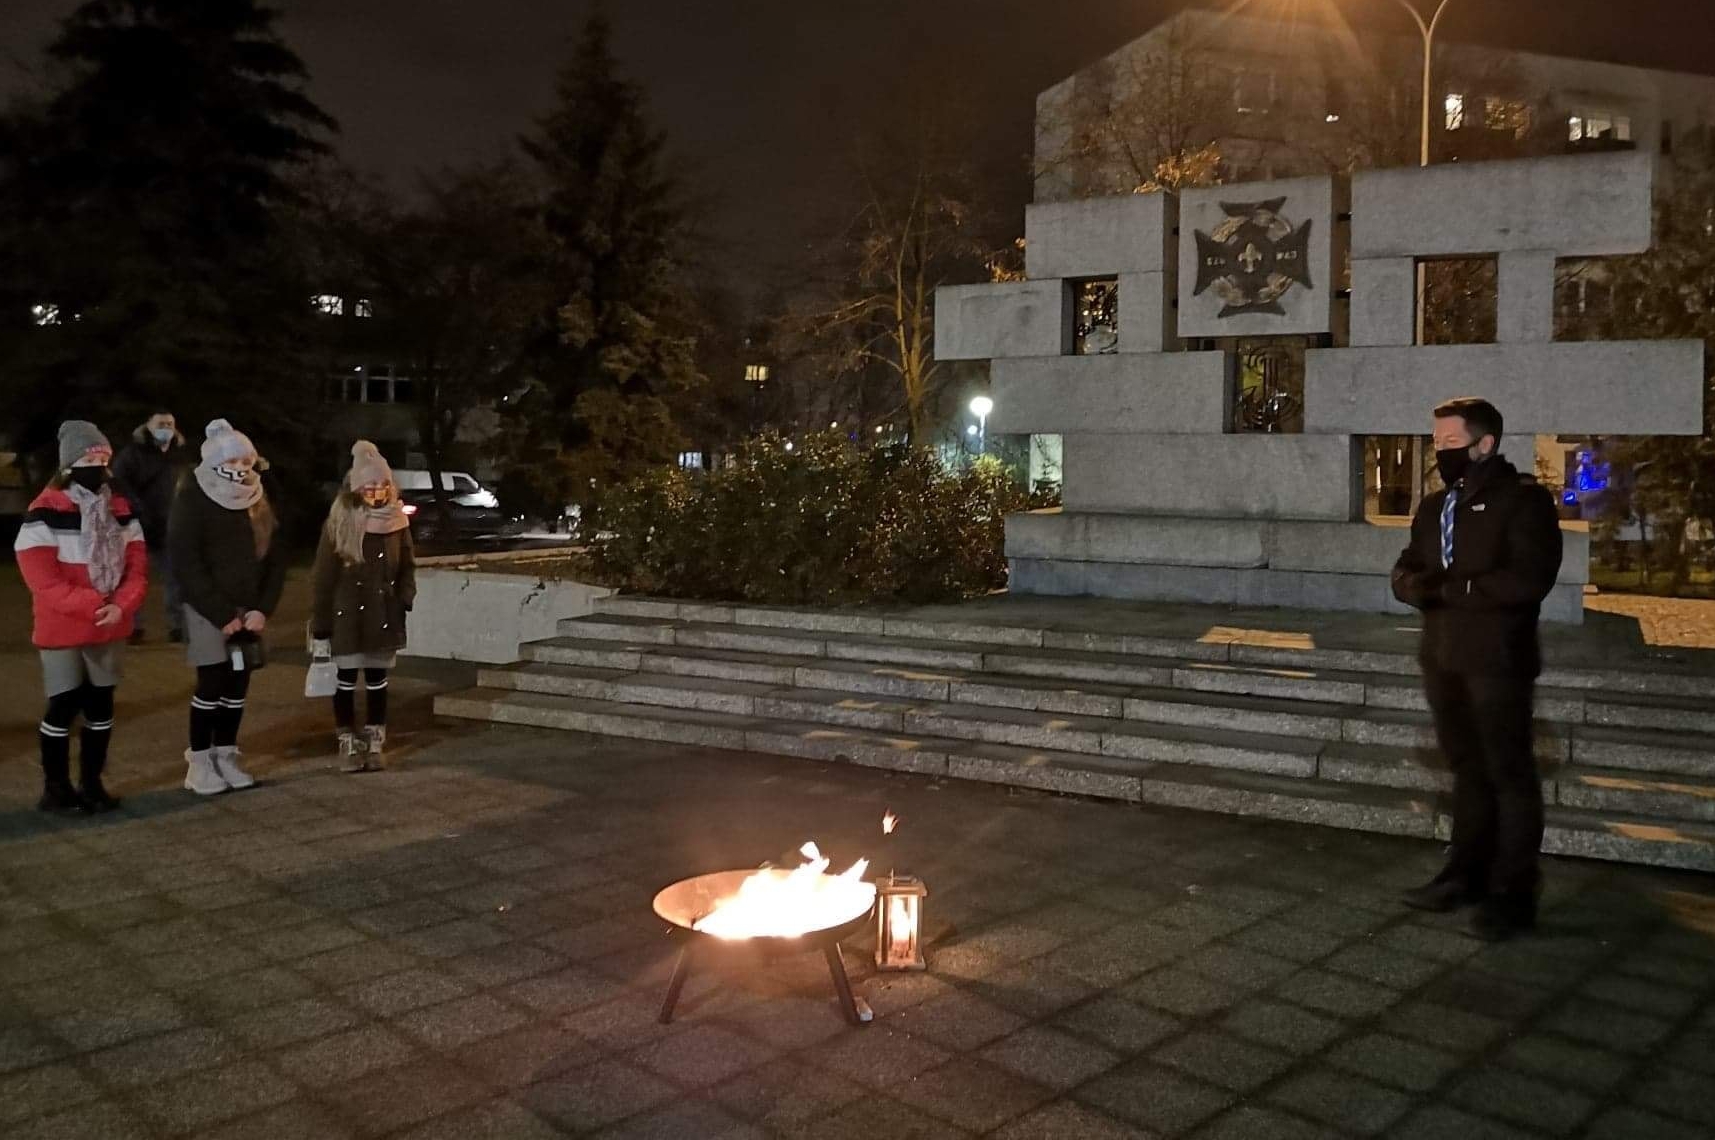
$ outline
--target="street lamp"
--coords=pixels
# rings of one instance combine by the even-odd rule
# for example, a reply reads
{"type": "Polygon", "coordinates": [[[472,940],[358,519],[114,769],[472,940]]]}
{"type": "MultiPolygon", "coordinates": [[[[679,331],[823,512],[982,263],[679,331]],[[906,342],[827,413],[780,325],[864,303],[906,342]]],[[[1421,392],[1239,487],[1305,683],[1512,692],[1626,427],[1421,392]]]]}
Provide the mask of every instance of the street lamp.
{"type": "Polygon", "coordinates": [[[979,454],[986,454],[986,420],[993,410],[994,406],[993,400],[986,396],[979,395],[971,400],[969,407],[970,412],[978,418],[979,454]]]}
{"type": "MultiPolygon", "coordinates": [[[[1409,13],[1420,30],[1423,42],[1422,95],[1420,143],[1420,167],[1427,167],[1431,160],[1433,83],[1432,72],[1434,36],[1451,0],[1439,0],[1430,18],[1426,20],[1410,0],[1394,0],[1409,13]]],[[[1426,343],[1427,272],[1425,262],[1418,260],[1415,274],[1416,300],[1415,339],[1418,346],[1426,343]]],[[[1422,442],[1419,436],[1413,443],[1413,501],[1421,498],[1423,477],[1422,442]]]]}
{"type": "Polygon", "coordinates": [[[1409,0],[1394,0],[1409,13],[1419,28],[1423,39],[1422,104],[1420,150],[1420,166],[1429,166],[1431,147],[1432,57],[1434,37],[1441,19],[1452,0],[1440,0],[1431,17],[1426,21],[1423,16],[1409,0]]]}

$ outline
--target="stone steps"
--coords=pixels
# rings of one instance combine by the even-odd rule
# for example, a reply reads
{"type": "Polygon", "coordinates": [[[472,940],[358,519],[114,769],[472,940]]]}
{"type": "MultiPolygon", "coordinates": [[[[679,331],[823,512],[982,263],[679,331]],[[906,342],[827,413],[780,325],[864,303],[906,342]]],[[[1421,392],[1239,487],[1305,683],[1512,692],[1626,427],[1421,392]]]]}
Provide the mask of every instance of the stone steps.
{"type": "MultiPolygon", "coordinates": [[[[1133,685],[957,669],[716,648],[603,641],[580,636],[594,629],[612,632],[605,621],[562,623],[577,634],[530,646],[530,657],[548,670],[572,670],[560,692],[600,699],[635,699],[602,695],[592,676],[581,688],[571,682],[578,668],[637,674],[635,685],[656,677],[707,682],[684,688],[702,691],[721,684],[750,684],[813,692],[834,692],[852,715],[846,722],[881,730],[906,731],[904,716],[916,707],[931,703],[1022,710],[1065,717],[1068,732],[1079,718],[1101,718],[1434,752],[1434,734],[1414,679],[1351,674],[1310,679],[1310,696],[1289,696],[1294,679],[1267,668],[1225,667],[1219,678],[1228,691],[1253,687],[1268,695],[1206,690],[1207,666],[1161,669],[1142,659],[1123,668],[1133,685]],[[1312,699],[1324,696],[1363,697],[1343,703],[1312,699]]],[[[1656,710],[1669,722],[1699,702],[1669,697],[1631,697],[1621,701],[1590,701],[1577,692],[1545,690],[1539,700],[1538,754],[1543,761],[1715,778],[1715,736],[1613,726],[1615,722],[1647,721],[1656,710]]],[[[1075,673],[1090,655],[1064,651],[1039,663],[1075,673]]],[[[723,708],[743,708],[741,691],[729,690],[723,708]]],[[[1005,742],[1047,747],[1041,739],[1014,739],[1005,742]]],[[[847,642],[841,647],[855,653],[859,643],[847,642]]],[[[1001,666],[1017,657],[999,654],[1001,666]]],[[[1092,750],[1055,744],[1064,750],[1092,750]]]]}
{"type": "MultiPolygon", "coordinates": [[[[985,685],[1027,693],[1034,706],[1050,711],[1092,711],[1102,698],[1122,698],[1138,687],[1413,712],[1428,711],[1418,678],[1397,675],[1288,670],[1067,651],[1004,651],[987,655],[977,668],[902,665],[856,659],[834,660],[808,653],[786,654],[632,641],[604,641],[590,636],[601,624],[565,623],[572,634],[526,646],[527,659],[545,663],[816,688],[834,688],[892,696],[948,701],[955,685],[985,685]]],[[[1574,690],[1537,689],[1537,719],[1554,723],[1666,729],[1715,735],[1715,700],[1641,695],[1603,699],[1574,690]]]]}
{"type": "MultiPolygon", "coordinates": [[[[477,688],[436,698],[439,715],[736,750],[785,755],[1112,799],[1424,837],[1446,837],[1450,825],[1438,792],[1385,786],[1356,778],[1362,772],[1320,765],[1327,745],[1304,755],[1276,741],[1270,745],[1165,726],[1149,730],[1165,749],[1161,755],[1069,751],[939,734],[935,728],[968,726],[974,719],[926,709],[901,734],[817,721],[801,721],[659,704],[636,704],[512,688],[477,688]],[[1294,775],[1243,767],[1247,754],[1269,748],[1301,762],[1294,775]]],[[[1556,853],[1715,871],[1714,781],[1660,780],[1630,772],[1566,768],[1553,777],[1546,850],[1556,853]]],[[[485,680],[541,678],[537,666],[485,680]]],[[[993,709],[997,726],[1027,723],[993,709]]],[[[1364,758],[1363,746],[1338,746],[1355,750],[1348,766],[1364,758]]],[[[1370,748],[1371,758],[1381,767],[1386,750],[1370,748]]],[[[737,691],[727,695],[765,700],[762,693],[737,691]]]]}
{"type": "MultiPolygon", "coordinates": [[[[614,626],[617,640],[627,640],[626,631],[665,625],[698,628],[705,637],[709,627],[723,626],[763,633],[808,635],[811,640],[836,638],[982,646],[992,649],[1049,649],[1278,668],[1381,674],[1412,678],[1418,673],[1413,647],[1404,644],[1396,651],[1309,645],[1307,635],[1211,628],[1194,637],[1121,632],[1106,628],[1081,629],[1023,625],[976,615],[955,620],[933,620],[910,614],[890,614],[846,609],[822,610],[736,604],[701,604],[612,595],[597,601],[598,616],[561,626],[598,622],[614,626]]],[[[1540,679],[1541,687],[1588,693],[1693,698],[1706,703],[1715,699],[1715,672],[1675,669],[1670,662],[1640,661],[1621,667],[1564,665],[1551,661],[1540,679]]],[[[658,644],[690,645],[695,641],[675,641],[670,635],[658,644]]]]}
{"type": "MultiPolygon", "coordinates": [[[[1124,612],[1106,628],[1052,628],[865,612],[694,605],[625,598],[604,600],[593,617],[560,623],[559,637],[528,646],[524,665],[482,670],[475,690],[439,698],[440,713],[641,739],[795,756],[1139,802],[1445,839],[1448,785],[1410,653],[1311,644],[1310,636],[1209,628],[1199,637],[1140,631],[1124,612]]],[[[1552,820],[1547,850],[1715,871],[1715,680],[1700,674],[1587,668],[1552,670],[1539,690],[1537,752],[1552,820]]],[[[1367,643],[1409,645],[1390,636],[1367,643]]]]}
{"type": "MultiPolygon", "coordinates": [[[[1167,701],[1122,699],[1113,708],[1120,716],[1064,715],[983,703],[897,700],[860,693],[772,686],[760,683],[649,675],[623,671],[537,664],[481,670],[478,685],[621,704],[666,707],[858,729],[872,732],[934,736],[1086,755],[1180,763],[1410,790],[1444,790],[1450,778],[1425,724],[1404,720],[1409,714],[1347,708],[1347,718],[1327,717],[1331,735],[1293,731],[1283,722],[1278,732],[1245,730],[1223,715],[1229,710],[1193,693],[1194,704],[1169,707],[1170,720],[1158,715],[1167,701]]],[[[1567,738],[1544,733],[1538,755],[1551,786],[1560,771],[1597,771],[1623,775],[1638,787],[1673,786],[1686,791],[1655,793],[1655,801],[1665,805],[1685,800],[1687,818],[1701,819],[1706,806],[1689,791],[1711,781],[1711,776],[1571,765],[1567,738]]],[[[1308,717],[1292,727],[1317,727],[1308,717]]]]}

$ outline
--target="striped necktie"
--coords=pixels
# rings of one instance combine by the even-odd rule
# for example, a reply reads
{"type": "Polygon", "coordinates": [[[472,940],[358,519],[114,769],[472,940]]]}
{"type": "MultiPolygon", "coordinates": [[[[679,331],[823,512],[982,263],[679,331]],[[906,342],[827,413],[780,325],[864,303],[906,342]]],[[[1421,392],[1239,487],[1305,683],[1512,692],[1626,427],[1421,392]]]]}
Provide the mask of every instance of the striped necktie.
{"type": "Polygon", "coordinates": [[[1450,569],[1453,560],[1454,524],[1454,515],[1458,497],[1458,487],[1450,487],[1443,505],[1440,522],[1441,546],[1441,559],[1443,569],[1450,569]]]}

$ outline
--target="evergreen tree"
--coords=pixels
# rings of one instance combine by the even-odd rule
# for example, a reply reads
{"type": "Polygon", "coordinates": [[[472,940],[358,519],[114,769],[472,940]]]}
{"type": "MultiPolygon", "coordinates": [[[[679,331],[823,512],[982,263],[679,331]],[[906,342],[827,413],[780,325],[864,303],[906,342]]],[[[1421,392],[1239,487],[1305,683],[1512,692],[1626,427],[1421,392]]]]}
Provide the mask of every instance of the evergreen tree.
{"type": "Polygon", "coordinates": [[[516,410],[509,450],[516,455],[520,434],[530,451],[557,450],[566,495],[580,502],[631,473],[672,460],[683,443],[675,416],[702,381],[695,363],[696,318],[681,281],[685,215],[674,180],[663,170],[664,137],[647,120],[642,91],[619,75],[607,20],[598,13],[586,25],[572,60],[558,78],[558,105],[522,143],[543,178],[542,228],[548,239],[547,274],[555,295],[551,314],[545,314],[535,358],[535,385],[516,410]]]}
{"type": "Polygon", "coordinates": [[[262,413],[289,417],[291,396],[313,397],[315,387],[289,372],[293,328],[308,315],[308,286],[294,274],[284,219],[292,198],[287,179],[292,167],[326,150],[322,136],[335,125],[303,92],[306,68],[275,31],[276,13],[253,0],[89,0],[66,17],[48,51],[59,83],[38,101],[0,117],[0,262],[8,267],[0,288],[0,369],[26,422],[7,425],[26,447],[45,440],[62,413],[98,417],[116,427],[129,426],[131,416],[165,404],[193,423],[217,411],[243,423],[262,413]]]}

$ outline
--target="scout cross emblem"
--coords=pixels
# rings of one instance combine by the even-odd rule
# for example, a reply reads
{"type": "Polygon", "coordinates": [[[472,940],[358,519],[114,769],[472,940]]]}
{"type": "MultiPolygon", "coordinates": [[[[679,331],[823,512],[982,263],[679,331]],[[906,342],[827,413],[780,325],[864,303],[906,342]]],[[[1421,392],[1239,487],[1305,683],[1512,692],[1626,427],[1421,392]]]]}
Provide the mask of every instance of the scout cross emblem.
{"type": "Polygon", "coordinates": [[[1219,319],[1246,313],[1286,315],[1278,300],[1296,283],[1311,289],[1308,243],[1312,224],[1309,220],[1296,228],[1278,213],[1287,199],[1283,197],[1254,203],[1220,203],[1227,218],[1210,233],[1195,231],[1198,253],[1198,274],[1194,297],[1212,288],[1224,304],[1219,319]]]}

